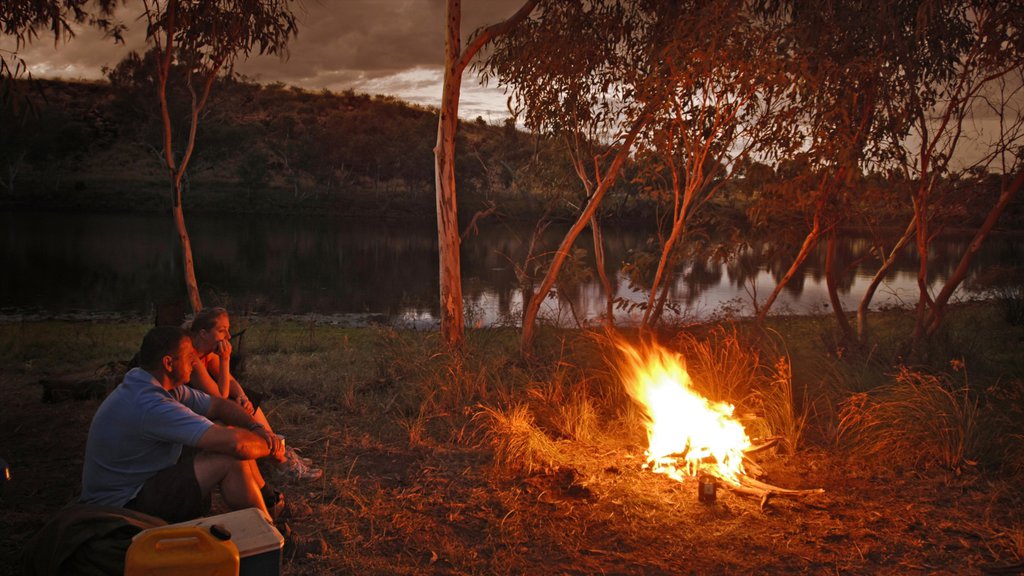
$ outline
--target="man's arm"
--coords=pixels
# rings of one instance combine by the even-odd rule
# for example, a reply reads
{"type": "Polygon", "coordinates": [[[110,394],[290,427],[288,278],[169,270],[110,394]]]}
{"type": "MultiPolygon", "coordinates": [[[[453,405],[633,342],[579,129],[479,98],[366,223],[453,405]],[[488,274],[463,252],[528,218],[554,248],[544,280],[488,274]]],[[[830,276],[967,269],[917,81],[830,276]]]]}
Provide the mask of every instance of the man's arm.
{"type": "Polygon", "coordinates": [[[207,439],[210,434],[210,429],[201,437],[198,445],[200,449],[223,453],[232,454],[245,459],[258,458],[269,455],[280,461],[284,461],[284,446],[282,440],[267,429],[236,403],[224,399],[211,396],[209,410],[205,416],[209,419],[223,422],[229,426],[214,425],[211,430],[219,428],[230,433],[215,432],[211,438],[207,439]],[[259,454],[252,456],[254,448],[250,444],[255,440],[258,445],[255,449],[259,454]],[[204,440],[209,440],[210,446],[203,446],[204,440]]]}
{"type": "MultiPolygon", "coordinates": [[[[200,438],[197,447],[201,450],[230,455],[241,460],[251,460],[264,457],[272,454],[271,443],[276,447],[280,446],[280,440],[269,441],[254,432],[238,428],[213,424],[200,438]]],[[[283,453],[283,449],[277,449],[283,453]]]]}

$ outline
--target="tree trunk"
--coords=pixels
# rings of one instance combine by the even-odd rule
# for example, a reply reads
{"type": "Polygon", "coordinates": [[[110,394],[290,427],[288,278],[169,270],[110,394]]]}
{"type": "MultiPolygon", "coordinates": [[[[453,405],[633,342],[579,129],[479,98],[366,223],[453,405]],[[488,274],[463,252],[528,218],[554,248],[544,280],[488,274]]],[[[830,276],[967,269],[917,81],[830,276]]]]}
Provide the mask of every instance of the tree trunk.
{"type": "Polygon", "coordinates": [[[838,282],[835,258],[837,235],[834,228],[829,231],[826,247],[825,275],[828,294],[833,311],[844,342],[853,342],[853,331],[838,294],[838,282]]]}
{"type": "Polygon", "coordinates": [[[461,282],[460,242],[457,212],[455,170],[455,144],[462,73],[479,50],[495,37],[506,32],[528,16],[539,0],[528,0],[513,16],[498,24],[487,27],[475,37],[465,51],[460,53],[461,0],[447,0],[445,10],[445,42],[444,46],[445,68],[436,144],[434,149],[435,161],[435,185],[438,234],[441,331],[443,340],[452,347],[461,345],[464,335],[463,301],[461,282]]]}
{"type": "Polygon", "coordinates": [[[562,264],[576,239],[582,230],[594,215],[606,192],[614,182],[621,166],[629,155],[635,140],[646,121],[646,115],[636,123],[619,148],[608,170],[602,175],[601,180],[582,212],[574,224],[566,234],[557,250],[540,287],[524,305],[524,311],[521,341],[521,354],[527,358],[532,356],[535,337],[536,319],[541,305],[555,283],[562,264]]]}
{"type": "Polygon", "coordinates": [[[922,180],[921,188],[915,198],[914,203],[915,218],[917,222],[915,245],[919,260],[917,276],[917,283],[919,291],[915,315],[915,324],[910,343],[910,351],[917,353],[925,334],[926,317],[932,302],[928,287],[927,277],[928,265],[928,250],[930,245],[927,204],[928,200],[927,190],[922,180]]]}
{"type": "Polygon", "coordinates": [[[453,347],[461,345],[464,333],[463,301],[461,283],[460,238],[458,227],[454,160],[455,156],[455,143],[462,70],[459,66],[461,5],[460,0],[447,0],[445,15],[446,26],[444,50],[445,60],[442,100],[439,115],[437,141],[434,149],[435,163],[435,183],[438,238],[440,294],[440,321],[442,338],[448,345],[453,347]]]}
{"type": "Polygon", "coordinates": [[[896,243],[874,275],[857,308],[856,321],[858,342],[861,347],[865,347],[869,341],[869,332],[867,317],[873,297],[881,283],[894,265],[899,252],[909,241],[916,229],[916,217],[911,220],[903,234],[896,243]]]}
{"type": "Polygon", "coordinates": [[[776,285],[762,307],[758,310],[756,318],[756,323],[759,327],[763,327],[765,321],[769,311],[778,296],[795,274],[797,270],[804,262],[818,241],[821,233],[820,217],[817,211],[814,216],[812,228],[805,237],[804,241],[799,252],[783,277],[776,285]]]}
{"type": "Polygon", "coordinates": [[[595,262],[600,280],[606,295],[606,308],[604,325],[609,328],[614,327],[614,296],[611,284],[605,266],[605,257],[603,243],[603,236],[598,217],[595,215],[591,220],[591,227],[595,251],[595,262]]]}
{"type": "Polygon", "coordinates": [[[193,312],[199,312],[202,308],[202,304],[195,275],[195,271],[190,239],[185,223],[181,201],[180,185],[175,183],[174,196],[172,207],[172,213],[181,248],[186,287],[193,312]]]}
{"type": "Polygon", "coordinates": [[[1004,211],[1024,182],[1024,171],[1021,171],[1007,187],[1002,190],[996,203],[990,211],[982,225],[976,233],[953,273],[947,280],[933,302],[931,312],[926,322],[926,336],[932,337],[941,325],[943,319],[944,311],[949,299],[965,278],[972,262],[984,241],[987,237],[1004,211]]]}

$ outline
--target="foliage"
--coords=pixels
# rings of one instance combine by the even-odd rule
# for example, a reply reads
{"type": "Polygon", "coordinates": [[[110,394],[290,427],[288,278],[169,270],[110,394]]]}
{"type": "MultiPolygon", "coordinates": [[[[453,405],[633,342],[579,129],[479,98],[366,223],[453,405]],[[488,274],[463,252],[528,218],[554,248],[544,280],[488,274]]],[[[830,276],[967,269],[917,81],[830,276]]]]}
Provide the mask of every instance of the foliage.
{"type": "Polygon", "coordinates": [[[28,64],[18,56],[17,50],[35,41],[42,30],[48,28],[53,37],[54,43],[70,40],[74,35],[74,25],[86,23],[98,27],[120,41],[124,26],[112,21],[110,16],[117,0],[41,0],[5,0],[0,6],[0,34],[13,38],[15,45],[15,53],[0,49],[0,109],[6,113],[12,110],[16,112],[22,108],[24,94],[18,89],[23,85],[13,81],[28,75],[28,64]]]}

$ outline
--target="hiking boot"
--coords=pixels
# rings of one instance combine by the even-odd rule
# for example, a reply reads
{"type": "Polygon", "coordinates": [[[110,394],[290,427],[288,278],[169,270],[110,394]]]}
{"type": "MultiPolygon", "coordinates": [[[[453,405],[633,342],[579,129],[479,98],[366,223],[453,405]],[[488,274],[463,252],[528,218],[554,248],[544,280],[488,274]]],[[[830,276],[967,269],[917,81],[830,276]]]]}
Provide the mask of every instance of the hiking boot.
{"type": "Polygon", "coordinates": [[[312,462],[308,459],[300,457],[294,449],[288,448],[286,451],[286,460],[275,466],[279,474],[290,479],[299,480],[316,480],[322,477],[323,473],[322,469],[311,467],[312,462]]]}

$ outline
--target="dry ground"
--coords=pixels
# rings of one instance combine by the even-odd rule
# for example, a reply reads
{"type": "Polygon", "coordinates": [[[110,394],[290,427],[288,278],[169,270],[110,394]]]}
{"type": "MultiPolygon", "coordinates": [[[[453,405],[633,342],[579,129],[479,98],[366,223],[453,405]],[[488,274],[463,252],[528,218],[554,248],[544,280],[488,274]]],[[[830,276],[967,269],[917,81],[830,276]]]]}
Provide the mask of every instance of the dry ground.
{"type": "MultiPolygon", "coordinates": [[[[567,465],[526,475],[496,471],[486,450],[474,447],[470,430],[424,430],[413,443],[408,429],[390,418],[306,404],[298,397],[271,398],[271,421],[326,472],[321,481],[285,484],[291,517],[288,521],[303,547],[284,563],[283,574],[977,574],[1015,563],[1021,573],[1021,487],[968,472],[962,475],[872,470],[872,466],[811,449],[793,456],[765,455],[762,459],[772,483],[788,487],[824,487],[826,494],[797,500],[773,500],[762,510],[758,501],[720,489],[715,505],[699,504],[693,483],[679,484],[643,470],[640,446],[604,442],[600,445],[560,444],[567,465]],[[460,438],[465,442],[437,442],[430,437],[460,438]]],[[[0,375],[0,455],[12,465],[13,478],[0,500],[0,574],[17,574],[22,547],[54,512],[76,497],[86,434],[97,400],[42,403],[38,376],[6,368],[0,375]]],[[[439,420],[425,427],[449,425],[439,420]]]]}

